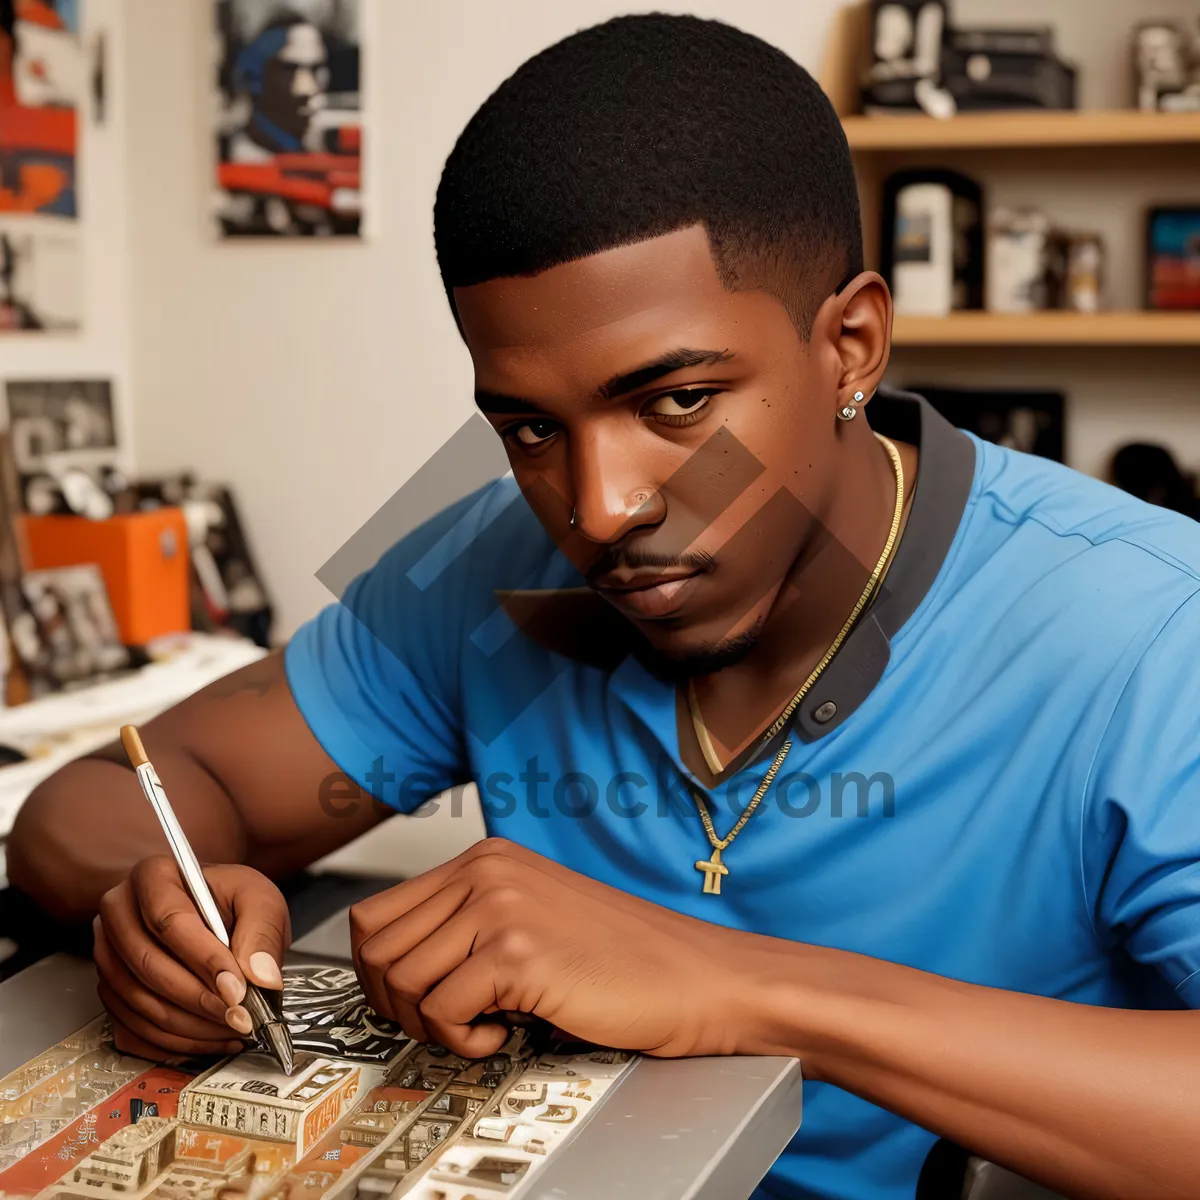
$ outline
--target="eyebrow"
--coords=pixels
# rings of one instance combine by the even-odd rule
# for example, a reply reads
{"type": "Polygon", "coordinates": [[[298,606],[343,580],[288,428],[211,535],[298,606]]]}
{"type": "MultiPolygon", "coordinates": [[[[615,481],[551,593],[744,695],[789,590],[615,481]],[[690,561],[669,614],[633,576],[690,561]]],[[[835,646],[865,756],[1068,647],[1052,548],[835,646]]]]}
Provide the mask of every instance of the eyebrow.
{"type": "MultiPolygon", "coordinates": [[[[712,365],[730,360],[735,356],[731,351],[704,350],[682,348],[669,351],[633,370],[616,375],[600,386],[597,393],[605,399],[612,400],[682,369],[699,366],[712,365]]],[[[493,413],[536,414],[544,411],[539,405],[519,397],[477,389],[475,393],[475,401],[481,411],[493,413]]]]}

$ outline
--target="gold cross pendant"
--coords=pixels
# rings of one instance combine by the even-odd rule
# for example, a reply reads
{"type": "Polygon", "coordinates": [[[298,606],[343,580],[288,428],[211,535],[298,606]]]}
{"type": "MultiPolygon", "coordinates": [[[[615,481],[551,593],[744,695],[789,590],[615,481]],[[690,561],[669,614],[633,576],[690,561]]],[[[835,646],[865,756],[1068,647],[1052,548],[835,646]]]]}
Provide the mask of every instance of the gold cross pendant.
{"type": "Polygon", "coordinates": [[[710,860],[700,860],[694,863],[696,869],[704,873],[704,879],[703,894],[721,895],[721,877],[729,874],[729,870],[721,862],[721,848],[714,848],[710,860]]]}

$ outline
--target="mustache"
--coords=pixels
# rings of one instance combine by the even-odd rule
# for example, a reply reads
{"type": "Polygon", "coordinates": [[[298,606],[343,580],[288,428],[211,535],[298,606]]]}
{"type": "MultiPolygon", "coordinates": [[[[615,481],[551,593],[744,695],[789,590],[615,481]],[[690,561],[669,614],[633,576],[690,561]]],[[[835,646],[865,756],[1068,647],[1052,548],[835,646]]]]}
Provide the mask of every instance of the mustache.
{"type": "Polygon", "coordinates": [[[715,556],[705,551],[695,551],[680,553],[655,553],[644,548],[633,546],[626,547],[614,546],[602,552],[597,560],[588,566],[584,576],[589,584],[593,584],[599,577],[622,568],[629,570],[664,570],[681,568],[696,571],[710,571],[715,564],[715,556]]]}

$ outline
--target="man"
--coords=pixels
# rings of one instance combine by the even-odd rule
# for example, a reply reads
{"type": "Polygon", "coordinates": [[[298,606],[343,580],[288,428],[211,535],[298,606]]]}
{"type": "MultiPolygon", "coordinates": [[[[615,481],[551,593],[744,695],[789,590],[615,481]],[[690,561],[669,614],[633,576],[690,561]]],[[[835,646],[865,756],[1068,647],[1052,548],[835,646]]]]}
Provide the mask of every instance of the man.
{"type": "Polygon", "coordinates": [[[63,918],[94,915],[102,992],[123,1047],[150,1055],[224,1052],[247,1027],[242,980],[278,985],[287,911],[269,879],[317,858],[381,818],[366,792],[403,811],[468,778],[478,781],[494,840],[356,907],[351,920],[358,970],[371,1003],[414,1035],[482,1056],[502,1043],[504,1012],[531,1012],[582,1038],[661,1055],[794,1053],[806,1067],[805,1126],[764,1183],[764,1196],[909,1198],[938,1135],[1077,1197],[1189,1195],[1200,1169],[1200,999],[1200,823],[1196,820],[1200,529],[1062,468],[967,438],[914,397],[878,392],[888,359],[892,304],[882,279],[863,270],[854,176],[838,121],[810,77],[779,52],[722,24],[651,15],[617,20],[571,37],[525,64],[474,116],[448,160],[434,212],[438,255],[453,312],[474,362],[478,406],[503,439],[515,478],[477,491],[404,539],[275,657],[201,693],[146,727],[146,744],[204,861],[235,923],[232,953],[202,931],[121,756],[78,761],[43,786],[22,812],[9,851],[12,879],[63,918]]]}
{"type": "Polygon", "coordinates": [[[296,153],[311,149],[306,140],[314,117],[325,104],[328,81],[327,51],[321,31],[313,24],[293,15],[272,22],[240,52],[234,69],[235,88],[251,97],[252,108],[244,130],[231,139],[230,156],[233,161],[263,161],[283,153],[296,153]]]}

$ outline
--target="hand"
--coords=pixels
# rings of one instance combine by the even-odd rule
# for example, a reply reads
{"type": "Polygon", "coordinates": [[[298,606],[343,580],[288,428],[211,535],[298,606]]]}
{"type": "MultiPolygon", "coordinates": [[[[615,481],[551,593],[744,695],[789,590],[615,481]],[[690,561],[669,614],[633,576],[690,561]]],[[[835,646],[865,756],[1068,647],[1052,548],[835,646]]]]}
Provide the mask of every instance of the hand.
{"type": "Polygon", "coordinates": [[[119,1050],[154,1060],[177,1060],[196,1055],[223,1055],[246,1049],[241,1037],[251,1035],[250,1015],[242,1005],[247,980],[276,991],[283,986],[279,963],[291,937],[288,911],[281,893],[265,876],[243,865],[206,866],[203,871],[231,934],[232,950],[224,946],[205,924],[183,884],[173,858],[159,855],[139,862],[128,878],[103,895],[94,924],[96,966],[100,975],[98,993],[112,1019],[114,1042],[119,1050]]]}
{"type": "Polygon", "coordinates": [[[354,960],[367,999],[380,1015],[399,1022],[409,1036],[422,1041],[433,1040],[466,1057],[485,1057],[503,1045],[508,1031],[495,1014],[513,1011],[537,1015],[577,1039],[664,1056],[734,1053],[741,1015],[738,998],[751,983],[760,950],[756,939],[681,915],[599,883],[501,839],[487,839],[445,865],[354,905],[350,914],[354,960]]]}

